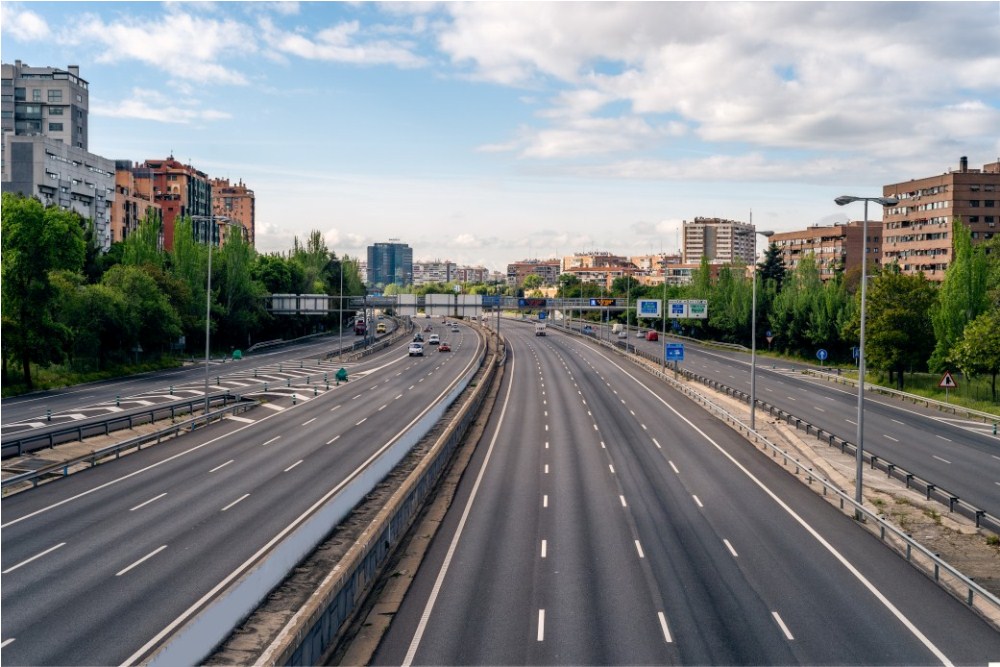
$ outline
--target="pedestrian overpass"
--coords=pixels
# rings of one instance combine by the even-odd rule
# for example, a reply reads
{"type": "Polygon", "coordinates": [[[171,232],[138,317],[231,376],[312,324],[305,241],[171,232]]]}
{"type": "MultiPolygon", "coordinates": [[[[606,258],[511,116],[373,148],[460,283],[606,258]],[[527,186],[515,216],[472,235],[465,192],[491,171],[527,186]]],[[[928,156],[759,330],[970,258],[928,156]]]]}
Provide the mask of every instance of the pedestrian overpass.
{"type": "Polygon", "coordinates": [[[621,311],[635,308],[635,303],[626,304],[626,300],[618,298],[547,298],[454,294],[429,294],[422,296],[407,294],[388,296],[343,296],[319,294],[273,294],[264,298],[266,310],[275,315],[311,315],[322,316],[345,311],[391,310],[398,317],[414,317],[422,312],[431,317],[438,316],[461,318],[480,317],[486,312],[507,311],[537,312],[608,311],[621,311]]]}

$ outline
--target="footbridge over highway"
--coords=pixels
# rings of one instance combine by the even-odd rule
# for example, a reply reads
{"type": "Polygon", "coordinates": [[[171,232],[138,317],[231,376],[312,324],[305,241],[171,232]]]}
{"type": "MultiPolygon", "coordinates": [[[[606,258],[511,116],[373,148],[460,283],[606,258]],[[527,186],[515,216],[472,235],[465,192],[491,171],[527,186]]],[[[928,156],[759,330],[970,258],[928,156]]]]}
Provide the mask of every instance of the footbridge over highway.
{"type": "Polygon", "coordinates": [[[485,312],[508,311],[542,312],[546,313],[601,310],[606,311],[621,311],[635,308],[635,302],[627,303],[625,299],[615,298],[547,298],[454,294],[429,294],[422,296],[407,294],[388,296],[343,296],[319,294],[273,294],[265,298],[266,309],[274,315],[325,315],[338,312],[374,309],[391,310],[399,317],[414,316],[422,312],[430,316],[479,317],[485,312]]]}

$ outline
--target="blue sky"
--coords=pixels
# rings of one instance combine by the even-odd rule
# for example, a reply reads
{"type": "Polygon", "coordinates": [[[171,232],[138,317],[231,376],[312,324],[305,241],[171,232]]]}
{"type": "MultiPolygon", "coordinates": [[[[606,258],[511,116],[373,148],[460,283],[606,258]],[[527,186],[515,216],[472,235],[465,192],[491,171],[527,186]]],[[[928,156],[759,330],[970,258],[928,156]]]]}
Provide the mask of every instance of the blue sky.
{"type": "Polygon", "coordinates": [[[90,151],[114,159],[177,158],[215,176],[245,181],[257,194],[257,249],[282,252],[317,228],[336,252],[364,257],[367,244],[394,238],[411,244],[416,259],[445,259],[499,269],[510,261],[601,249],[631,255],[677,249],[681,221],[703,216],[752,220],[758,228],[784,231],[861,216],[832,202],[838,194],[880,195],[882,185],[948,171],[964,156],[977,168],[1000,157],[1000,2],[559,3],[6,2],[0,5],[2,61],[61,67],[76,64],[90,85],[90,151]]]}

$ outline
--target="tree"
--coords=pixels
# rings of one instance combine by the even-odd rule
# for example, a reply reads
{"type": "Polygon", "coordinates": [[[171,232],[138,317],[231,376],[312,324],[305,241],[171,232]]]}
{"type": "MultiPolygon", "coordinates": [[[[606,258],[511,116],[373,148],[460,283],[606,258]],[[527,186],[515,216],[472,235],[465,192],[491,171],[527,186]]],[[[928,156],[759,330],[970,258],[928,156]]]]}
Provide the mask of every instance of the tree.
{"type": "Polygon", "coordinates": [[[540,275],[534,274],[529,274],[524,280],[522,286],[525,291],[537,290],[541,286],[543,281],[540,275]]]}
{"type": "MultiPolygon", "coordinates": [[[[870,285],[867,302],[866,343],[865,355],[867,363],[873,367],[896,375],[897,388],[902,391],[904,384],[904,372],[923,369],[933,345],[933,328],[930,316],[930,309],[935,299],[934,288],[923,275],[905,275],[886,267],[874,277],[870,285]]],[[[858,339],[860,330],[860,306],[845,328],[844,338],[858,339]]],[[[860,302],[860,291],[856,298],[860,302]]]]}
{"type": "Polygon", "coordinates": [[[776,287],[776,291],[780,291],[785,278],[787,270],[780,250],[776,243],[771,242],[765,254],[764,260],[759,265],[760,277],[763,282],[773,281],[776,287]]]}
{"type": "MultiPolygon", "coordinates": [[[[148,218],[141,220],[136,230],[125,239],[122,259],[122,263],[132,266],[139,266],[149,264],[156,266],[162,266],[164,260],[160,245],[160,238],[162,230],[161,222],[155,218],[151,219],[148,218]]],[[[175,229],[175,240],[177,235],[175,229]]]]}
{"type": "Polygon", "coordinates": [[[242,234],[235,233],[228,236],[225,243],[218,253],[218,261],[220,280],[218,286],[218,298],[223,311],[219,329],[222,333],[222,342],[232,345],[241,345],[250,338],[258,323],[265,315],[262,298],[266,294],[263,285],[253,280],[251,270],[254,260],[254,250],[243,238],[242,234]]]}
{"type": "Polygon", "coordinates": [[[79,215],[53,207],[44,208],[37,199],[4,193],[2,197],[2,217],[0,239],[2,258],[2,280],[4,363],[6,368],[7,354],[12,355],[21,365],[24,384],[30,391],[33,387],[31,364],[63,360],[71,332],[55,318],[56,292],[50,281],[50,272],[62,269],[74,272],[82,270],[85,254],[85,243],[79,215]]]}
{"type": "Polygon", "coordinates": [[[954,256],[941,285],[937,301],[931,314],[936,343],[929,362],[930,370],[939,371],[945,370],[952,349],[968,324],[985,311],[988,305],[987,286],[987,262],[983,247],[973,246],[970,229],[956,219],[953,224],[954,236],[953,244],[954,256]]]}
{"type": "Polygon", "coordinates": [[[181,333],[181,319],[154,278],[146,269],[134,266],[118,265],[110,269],[102,279],[102,284],[120,293],[124,301],[122,331],[123,346],[127,351],[139,344],[147,350],[167,348],[181,333]]]}
{"type": "Polygon", "coordinates": [[[991,375],[991,398],[994,403],[998,401],[996,381],[1000,371],[1000,309],[993,308],[979,316],[967,326],[952,352],[951,358],[964,375],[970,377],[983,374],[991,375]]]}

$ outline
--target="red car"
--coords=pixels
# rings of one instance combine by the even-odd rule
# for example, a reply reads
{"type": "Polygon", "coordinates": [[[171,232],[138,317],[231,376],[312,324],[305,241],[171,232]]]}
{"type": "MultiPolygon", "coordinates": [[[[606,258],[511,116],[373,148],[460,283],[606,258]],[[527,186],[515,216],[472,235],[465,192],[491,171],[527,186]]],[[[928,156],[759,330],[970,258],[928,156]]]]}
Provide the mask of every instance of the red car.
{"type": "Polygon", "coordinates": [[[441,341],[438,347],[440,353],[441,352],[450,352],[451,350],[450,345],[445,341],[441,341]]]}
{"type": "Polygon", "coordinates": [[[647,341],[658,341],[658,333],[652,330],[647,332],[645,337],[647,341]]]}

